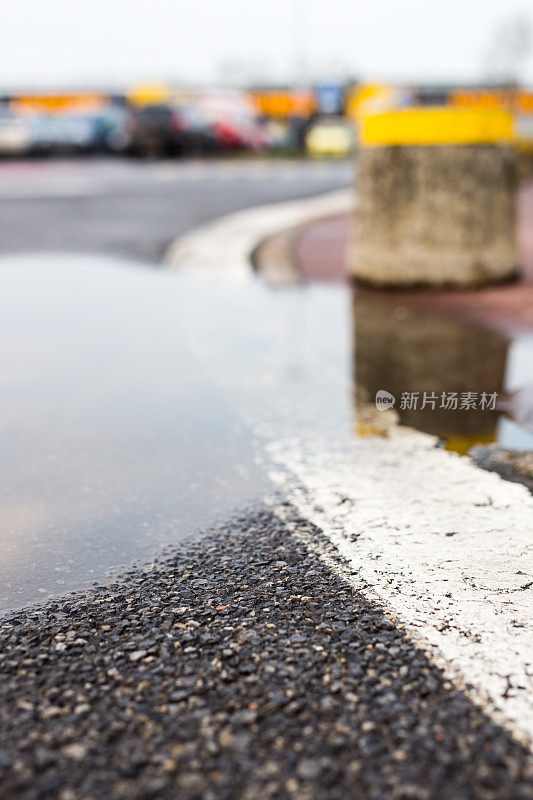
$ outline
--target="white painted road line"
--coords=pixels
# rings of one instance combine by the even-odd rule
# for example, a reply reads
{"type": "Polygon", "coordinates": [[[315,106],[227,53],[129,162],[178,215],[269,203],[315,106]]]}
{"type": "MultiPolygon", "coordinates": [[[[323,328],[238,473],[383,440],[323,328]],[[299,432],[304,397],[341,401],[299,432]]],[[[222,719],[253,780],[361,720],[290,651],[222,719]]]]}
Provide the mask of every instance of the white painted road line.
{"type": "Polygon", "coordinates": [[[351,208],[353,201],[353,190],[339,190],[308,199],[272,204],[234,213],[204,225],[181,237],[169,247],[164,261],[170,266],[182,270],[192,270],[196,276],[206,276],[210,281],[214,279],[242,283],[250,279],[252,275],[250,256],[259,242],[284,228],[302,224],[315,218],[346,212],[351,208]]]}
{"type": "Polygon", "coordinates": [[[439,654],[476,689],[477,700],[485,707],[487,699],[496,715],[502,714],[513,732],[533,737],[533,499],[525,487],[503,481],[499,476],[479,469],[466,458],[436,448],[434,438],[406,430],[397,432],[389,439],[373,438],[335,447],[330,440],[301,447],[296,443],[283,441],[270,445],[270,454],[281,469],[274,477],[303,517],[319,526],[359,576],[416,638],[425,642],[438,660],[439,654]]]}

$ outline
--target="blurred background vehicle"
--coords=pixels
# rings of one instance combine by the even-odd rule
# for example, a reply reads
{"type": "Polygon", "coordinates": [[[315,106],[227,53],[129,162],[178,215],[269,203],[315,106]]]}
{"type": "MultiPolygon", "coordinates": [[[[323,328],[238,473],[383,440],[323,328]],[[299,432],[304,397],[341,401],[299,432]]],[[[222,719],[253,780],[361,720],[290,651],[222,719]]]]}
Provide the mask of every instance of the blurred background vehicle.
{"type": "Polygon", "coordinates": [[[219,118],[215,117],[212,124],[213,130],[220,148],[230,150],[244,150],[259,151],[267,149],[272,141],[267,126],[261,120],[244,115],[234,114],[236,115],[224,115],[219,118]]]}
{"type": "Polygon", "coordinates": [[[192,155],[205,155],[216,151],[223,145],[218,132],[201,110],[191,106],[172,107],[167,105],[148,105],[133,112],[127,148],[133,155],[145,157],[162,157],[192,155]]]}
{"type": "Polygon", "coordinates": [[[271,137],[265,121],[261,119],[256,109],[240,94],[230,96],[205,94],[179,106],[168,103],[148,104],[134,110],[129,149],[134,155],[155,157],[192,155],[197,156],[226,151],[260,151],[270,147],[271,137]]]}
{"type": "Polygon", "coordinates": [[[159,157],[182,154],[184,138],[182,132],[174,126],[172,118],[173,112],[166,104],[146,105],[134,111],[130,150],[133,155],[145,157],[159,157]]]}
{"type": "Polygon", "coordinates": [[[8,156],[21,155],[27,152],[31,141],[31,134],[30,129],[26,121],[22,118],[12,113],[8,110],[0,111],[0,156],[8,156]]]}
{"type": "Polygon", "coordinates": [[[331,157],[344,158],[349,157],[354,148],[355,134],[353,123],[343,117],[322,117],[310,125],[305,138],[306,152],[313,157],[331,157]]]}
{"type": "Polygon", "coordinates": [[[93,120],[79,115],[45,115],[30,115],[24,119],[30,131],[30,141],[28,147],[28,154],[35,156],[53,156],[58,155],[87,154],[95,150],[95,124],[93,120]]]}
{"type": "Polygon", "coordinates": [[[182,152],[191,155],[205,155],[218,151],[220,143],[215,131],[208,118],[200,109],[191,104],[178,107],[173,109],[170,122],[174,130],[181,133],[181,140],[182,152]]]}
{"type": "Polygon", "coordinates": [[[158,85],[141,85],[117,94],[88,92],[28,95],[11,94],[0,97],[0,154],[40,156],[102,154],[163,158],[229,153],[235,154],[272,152],[289,156],[320,158],[349,158],[353,151],[358,125],[370,113],[407,107],[435,105],[452,108],[498,108],[511,110],[515,117],[517,140],[522,149],[533,149],[533,91],[508,87],[436,85],[393,85],[347,81],[343,83],[320,83],[306,87],[252,87],[236,89],[198,89],[158,85]]]}
{"type": "Polygon", "coordinates": [[[56,153],[61,139],[59,130],[60,125],[54,116],[47,115],[34,115],[26,117],[26,121],[30,132],[30,141],[28,146],[29,154],[35,156],[49,156],[56,153]]]}
{"type": "Polygon", "coordinates": [[[58,145],[59,149],[67,153],[89,153],[93,151],[95,142],[95,124],[93,119],[82,114],[62,115],[57,118],[58,128],[58,145]]]}
{"type": "Polygon", "coordinates": [[[266,125],[257,106],[247,92],[232,91],[212,91],[198,95],[195,99],[195,105],[209,121],[221,149],[238,151],[248,149],[254,151],[264,150],[269,146],[271,138],[266,125]]]}
{"type": "Polygon", "coordinates": [[[91,152],[115,154],[125,153],[130,150],[131,146],[134,123],[133,113],[126,106],[111,106],[102,110],[79,116],[77,120],[85,122],[88,127],[87,132],[86,148],[91,152]]]}
{"type": "Polygon", "coordinates": [[[131,147],[132,113],[126,106],[110,105],[97,110],[50,111],[45,108],[7,110],[0,115],[5,145],[0,147],[0,152],[41,157],[71,154],[109,153],[113,154],[124,153],[131,147]]]}

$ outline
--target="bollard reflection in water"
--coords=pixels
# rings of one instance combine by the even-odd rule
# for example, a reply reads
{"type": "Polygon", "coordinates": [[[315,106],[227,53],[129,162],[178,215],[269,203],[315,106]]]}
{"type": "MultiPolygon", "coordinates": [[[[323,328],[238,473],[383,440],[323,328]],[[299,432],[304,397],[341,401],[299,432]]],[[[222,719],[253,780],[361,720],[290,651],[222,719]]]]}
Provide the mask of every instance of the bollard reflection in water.
{"type": "Polygon", "coordinates": [[[498,412],[492,409],[494,395],[502,397],[509,341],[497,332],[459,321],[453,317],[411,305],[399,296],[388,296],[366,291],[358,291],[353,294],[353,331],[354,395],[358,435],[384,434],[396,422],[439,437],[445,441],[447,448],[465,454],[473,444],[495,442],[498,412]],[[375,398],[380,390],[392,394],[396,400],[394,406],[381,411],[377,409],[375,398]],[[461,409],[461,398],[469,392],[476,400],[461,409]],[[447,398],[457,394],[457,408],[445,407],[447,398]]]}

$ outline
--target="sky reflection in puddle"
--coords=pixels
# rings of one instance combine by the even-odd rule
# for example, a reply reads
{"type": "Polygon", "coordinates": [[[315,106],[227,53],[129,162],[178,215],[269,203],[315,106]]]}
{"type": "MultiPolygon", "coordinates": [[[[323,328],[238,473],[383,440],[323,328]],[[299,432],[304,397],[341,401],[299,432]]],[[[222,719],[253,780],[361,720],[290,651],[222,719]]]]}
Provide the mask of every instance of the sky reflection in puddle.
{"type": "MultiPolygon", "coordinates": [[[[449,323],[406,316],[352,297],[344,286],[311,286],[271,292],[256,279],[240,287],[208,282],[103,258],[27,256],[0,261],[0,298],[1,508],[0,613],[104,579],[110,569],[154,556],[165,547],[271,492],[265,464],[264,443],[270,435],[304,437],[317,430],[348,438],[355,432],[352,348],[356,356],[355,375],[370,399],[378,388],[397,394],[407,391],[496,391],[523,386],[532,372],[533,337],[510,344],[499,336],[450,327],[449,323]]],[[[461,426],[437,414],[405,415],[400,421],[443,436],[499,438],[504,444],[531,446],[531,439],[510,423],[500,423],[495,415],[468,414],[459,415],[461,426]]]]}

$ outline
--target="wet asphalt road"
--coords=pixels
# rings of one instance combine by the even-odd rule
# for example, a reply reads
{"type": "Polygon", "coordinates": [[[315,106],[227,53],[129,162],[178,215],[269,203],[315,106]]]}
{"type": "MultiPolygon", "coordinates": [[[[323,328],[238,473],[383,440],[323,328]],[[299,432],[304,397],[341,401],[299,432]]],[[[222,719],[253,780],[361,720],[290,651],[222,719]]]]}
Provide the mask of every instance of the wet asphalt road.
{"type": "MultiPolygon", "coordinates": [[[[256,406],[261,417],[261,397],[242,401],[246,384],[272,380],[309,340],[309,328],[298,328],[305,313],[303,298],[292,295],[281,300],[257,285],[253,297],[217,287],[194,286],[175,273],[153,269],[171,239],[198,222],[236,208],[331,188],[346,180],[350,170],[347,164],[220,162],[63,162],[0,163],[0,333],[0,429],[3,457],[0,465],[3,557],[0,566],[0,613],[104,579],[111,569],[155,556],[163,547],[264,495],[271,488],[254,432],[244,420],[256,406]],[[242,331],[256,340],[244,346],[242,331]]],[[[322,313],[339,315],[327,305],[322,313]]]]}
{"type": "Polygon", "coordinates": [[[348,162],[248,161],[179,161],[157,162],[106,160],[66,161],[0,163],[0,253],[56,252],[85,253],[101,253],[153,262],[159,261],[171,240],[201,223],[233,211],[257,205],[308,196],[351,184],[352,166],[348,162]]]}
{"type": "Polygon", "coordinates": [[[527,751],[458,689],[384,612],[318,558],[312,548],[325,546],[321,532],[285,506],[283,519],[259,506],[253,512],[229,520],[201,540],[178,548],[171,558],[148,571],[130,570],[126,580],[81,596],[16,615],[0,628],[0,781],[3,800],[371,800],[530,800],[533,795],[533,763],[527,751]]]}
{"type": "Polygon", "coordinates": [[[127,263],[126,258],[156,263],[172,236],[196,223],[238,207],[330,189],[346,180],[346,165],[329,165],[321,178],[311,175],[323,165],[275,165],[259,179],[253,165],[217,165],[217,179],[208,180],[200,164],[105,164],[64,165],[66,175],[13,176],[2,181],[0,329],[3,465],[3,564],[15,579],[4,607],[18,608],[35,600],[36,577],[45,580],[43,598],[86,583],[87,576],[104,577],[106,566],[157,550],[170,529],[178,545],[167,557],[107,585],[0,619],[0,797],[4,800],[223,800],[345,800],[532,800],[533,766],[529,752],[458,689],[360,589],[366,588],[340,562],[321,533],[283,501],[272,508],[261,504],[264,471],[254,439],[265,425],[276,432],[315,430],[319,421],[347,431],[351,421],[347,298],[339,288],[268,294],[260,284],[239,292],[192,284],[176,276],[127,263]],[[183,541],[215,510],[226,517],[197,541],[183,541]],[[102,256],[53,256],[54,251],[114,254],[122,261],[102,256]],[[328,567],[316,552],[333,558],[340,574],[328,567]],[[77,566],[91,566],[83,578],[77,566]]]}

